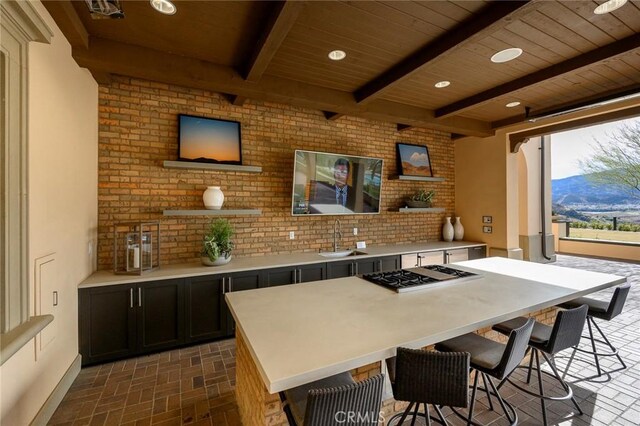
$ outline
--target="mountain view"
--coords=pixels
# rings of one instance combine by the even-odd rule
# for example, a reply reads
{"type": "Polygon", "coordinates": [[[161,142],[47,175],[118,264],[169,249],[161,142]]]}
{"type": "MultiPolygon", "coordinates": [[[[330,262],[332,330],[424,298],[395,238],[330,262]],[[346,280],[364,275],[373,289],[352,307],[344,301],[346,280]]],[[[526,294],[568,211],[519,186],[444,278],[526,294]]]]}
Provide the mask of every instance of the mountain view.
{"type": "Polygon", "coordinates": [[[622,187],[595,183],[588,179],[587,175],[578,175],[560,179],[552,179],[552,200],[554,212],[578,220],[586,221],[597,220],[607,220],[614,216],[628,217],[630,223],[640,223],[640,198],[632,196],[629,192],[622,187]]]}

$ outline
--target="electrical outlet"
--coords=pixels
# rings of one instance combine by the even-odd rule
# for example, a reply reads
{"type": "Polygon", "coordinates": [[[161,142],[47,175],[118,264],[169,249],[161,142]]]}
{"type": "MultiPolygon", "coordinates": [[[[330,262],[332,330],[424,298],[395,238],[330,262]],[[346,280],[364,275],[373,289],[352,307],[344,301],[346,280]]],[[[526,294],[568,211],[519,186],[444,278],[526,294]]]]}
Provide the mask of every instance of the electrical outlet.
{"type": "Polygon", "coordinates": [[[356,236],[358,235],[358,229],[359,228],[355,227],[353,229],[353,235],[356,236]]]}
{"type": "Polygon", "coordinates": [[[295,233],[294,231],[290,231],[289,234],[289,238],[290,240],[294,240],[295,238],[295,233]]]}
{"type": "Polygon", "coordinates": [[[492,232],[492,226],[483,226],[483,233],[486,233],[491,234],[492,232]]]}
{"type": "Polygon", "coordinates": [[[482,219],[484,224],[491,224],[492,222],[492,216],[483,216],[482,219]]]}

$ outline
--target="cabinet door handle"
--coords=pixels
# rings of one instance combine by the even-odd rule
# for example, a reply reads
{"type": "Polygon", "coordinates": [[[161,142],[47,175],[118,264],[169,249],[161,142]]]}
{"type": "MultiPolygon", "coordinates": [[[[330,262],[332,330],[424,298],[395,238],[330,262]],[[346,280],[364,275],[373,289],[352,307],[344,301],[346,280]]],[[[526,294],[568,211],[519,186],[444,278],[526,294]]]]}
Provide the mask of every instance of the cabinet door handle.
{"type": "Polygon", "coordinates": [[[142,305],[142,290],[140,286],[138,289],[138,306],[141,307],[142,305]]]}
{"type": "Polygon", "coordinates": [[[230,277],[227,278],[228,286],[228,292],[232,292],[233,291],[232,286],[232,278],[230,277]]]}
{"type": "Polygon", "coordinates": [[[355,268],[355,274],[353,275],[357,275],[359,272],[358,267],[358,263],[356,262],[354,262],[355,268]]]}
{"type": "Polygon", "coordinates": [[[353,270],[354,272],[354,264],[352,261],[349,265],[349,276],[353,276],[354,275],[353,270]]]}
{"type": "Polygon", "coordinates": [[[379,260],[378,263],[378,272],[382,272],[383,266],[382,260],[379,260]]]}
{"type": "Polygon", "coordinates": [[[222,294],[224,295],[226,292],[226,279],[224,276],[222,279],[222,294]]]}
{"type": "Polygon", "coordinates": [[[133,308],[134,301],[133,288],[131,288],[130,291],[130,308],[133,308]]]}

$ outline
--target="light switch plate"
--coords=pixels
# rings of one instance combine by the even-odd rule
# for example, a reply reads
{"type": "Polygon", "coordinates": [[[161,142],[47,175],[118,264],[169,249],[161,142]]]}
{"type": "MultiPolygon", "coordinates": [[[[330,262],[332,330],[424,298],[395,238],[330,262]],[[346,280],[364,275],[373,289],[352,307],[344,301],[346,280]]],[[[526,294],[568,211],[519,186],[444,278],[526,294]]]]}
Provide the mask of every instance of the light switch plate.
{"type": "Polygon", "coordinates": [[[294,231],[290,231],[289,234],[289,238],[290,240],[294,240],[295,238],[295,233],[294,231]]]}
{"type": "Polygon", "coordinates": [[[482,219],[484,224],[491,224],[492,222],[492,216],[483,216],[482,219]]]}
{"type": "Polygon", "coordinates": [[[490,233],[488,234],[492,233],[492,227],[490,226],[483,226],[483,233],[490,233]]]}

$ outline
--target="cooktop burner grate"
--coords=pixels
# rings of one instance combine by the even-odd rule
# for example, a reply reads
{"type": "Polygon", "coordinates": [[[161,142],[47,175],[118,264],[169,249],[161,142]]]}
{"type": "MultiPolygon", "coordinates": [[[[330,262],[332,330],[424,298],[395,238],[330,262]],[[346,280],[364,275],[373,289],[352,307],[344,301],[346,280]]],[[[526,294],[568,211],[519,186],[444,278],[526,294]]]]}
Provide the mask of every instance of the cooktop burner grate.
{"type": "Polygon", "coordinates": [[[364,274],[362,278],[373,283],[383,286],[398,292],[403,292],[415,290],[427,287],[432,287],[438,284],[448,284],[481,277],[480,275],[466,271],[440,265],[430,265],[410,269],[364,274]]]}

